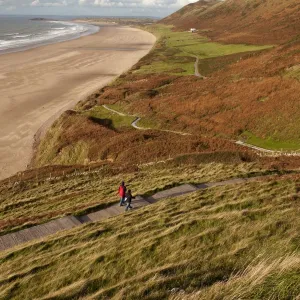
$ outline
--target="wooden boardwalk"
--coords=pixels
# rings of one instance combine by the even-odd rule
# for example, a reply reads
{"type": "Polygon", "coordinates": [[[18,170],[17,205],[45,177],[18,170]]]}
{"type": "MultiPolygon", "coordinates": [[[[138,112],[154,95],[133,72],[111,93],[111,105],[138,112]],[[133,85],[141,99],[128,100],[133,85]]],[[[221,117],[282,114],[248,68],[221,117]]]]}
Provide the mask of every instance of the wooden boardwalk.
{"type": "MultiPolygon", "coordinates": [[[[68,230],[80,226],[85,223],[95,222],[124,213],[125,211],[125,206],[120,207],[119,204],[116,204],[104,209],[78,217],[72,216],[68,216],[50,221],[46,223],[35,226],[15,232],[0,236],[0,252],[16,246],[36,239],[40,239],[56,233],[63,230],[68,230]]],[[[244,179],[240,178],[219,182],[205,183],[197,185],[185,184],[162,191],[156,193],[150,197],[146,198],[139,196],[132,200],[132,206],[136,209],[152,204],[162,199],[175,197],[193,192],[202,189],[219,186],[229,185],[255,181],[260,179],[263,177],[256,177],[252,178],[246,178],[244,179]]]]}

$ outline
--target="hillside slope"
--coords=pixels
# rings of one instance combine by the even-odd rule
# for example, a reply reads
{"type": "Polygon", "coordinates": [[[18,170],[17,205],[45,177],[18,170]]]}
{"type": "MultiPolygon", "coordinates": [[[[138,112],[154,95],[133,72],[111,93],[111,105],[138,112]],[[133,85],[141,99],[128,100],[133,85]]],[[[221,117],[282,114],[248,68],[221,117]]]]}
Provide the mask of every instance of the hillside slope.
{"type": "Polygon", "coordinates": [[[38,147],[33,165],[38,167],[50,164],[83,164],[93,162],[144,163],[164,159],[186,153],[224,151],[245,151],[245,148],[237,147],[233,140],[243,140],[251,144],[272,150],[300,150],[299,122],[300,116],[299,102],[300,78],[299,72],[300,52],[300,39],[296,38],[285,44],[271,48],[267,46],[248,46],[216,43],[186,32],[173,32],[166,25],[144,27],[158,36],[158,41],[154,49],[129,71],[110,85],[94,93],[76,106],[76,111],[66,113],[54,124],[38,147]],[[133,115],[141,117],[140,126],[153,129],[145,131],[135,129],[130,125],[135,118],[133,115]],[[187,75],[194,74],[195,56],[199,58],[198,70],[205,78],[187,75]],[[120,115],[103,108],[103,104],[108,105],[124,115],[120,115]],[[174,134],[165,130],[182,132],[190,135],[174,134]]]}
{"type": "Polygon", "coordinates": [[[185,7],[159,22],[164,24],[173,25],[179,29],[184,30],[194,27],[213,39],[220,41],[233,43],[272,44],[285,43],[300,33],[300,2],[296,0],[283,1],[281,0],[238,0],[216,1],[217,0],[208,1],[202,0],[185,7]]]}
{"type": "Polygon", "coordinates": [[[300,286],[299,269],[299,176],[291,176],[271,180],[213,188],[170,199],[166,199],[139,210],[54,235],[39,241],[28,243],[0,253],[0,299],[6,299],[130,299],[188,299],[192,295],[197,299],[298,299],[300,286]]]}
{"type": "MultiPolygon", "coordinates": [[[[300,295],[300,228],[299,215],[300,185],[300,156],[270,157],[255,153],[235,143],[238,138],[276,149],[300,150],[300,38],[288,31],[283,17],[281,33],[288,33],[280,40],[276,32],[262,43],[290,41],[275,47],[250,45],[224,44],[213,42],[206,37],[177,30],[162,24],[143,27],[159,36],[155,48],[130,70],[108,86],[94,93],[78,104],[75,110],[65,112],[51,127],[38,147],[33,163],[39,168],[24,172],[0,182],[0,236],[68,215],[80,216],[118,203],[117,188],[123,179],[135,195],[149,196],[184,183],[199,184],[236,178],[263,176],[256,182],[239,181],[227,186],[216,186],[173,198],[166,198],[148,206],[110,218],[19,245],[0,253],[0,299],[56,299],[110,299],[114,300],[165,299],[177,300],[192,299],[298,299],[300,295]],[[139,126],[151,129],[139,130],[130,126],[137,116],[141,117],[139,126]],[[202,76],[194,76],[197,67],[202,76]]],[[[203,1],[186,7],[180,12],[186,20],[191,7],[198,7],[200,15],[211,16],[212,23],[218,18],[229,26],[229,19],[240,10],[225,13],[221,10],[234,4],[242,6],[247,2],[229,0],[224,3],[203,1]]],[[[244,12],[250,23],[242,31],[238,17],[235,29],[223,41],[261,42],[266,30],[258,38],[254,20],[255,11],[244,12]]],[[[280,2],[268,0],[257,6],[257,14],[261,13],[263,5],[274,3],[271,14],[295,0],[280,2]]],[[[215,31],[203,31],[221,40],[221,30],[217,23],[215,31]]],[[[295,4],[290,12],[293,20],[295,4]]],[[[248,0],[249,6],[257,2],[248,0]]]]}
{"type": "MultiPolygon", "coordinates": [[[[299,121],[300,117],[299,101],[300,81],[299,69],[300,57],[300,39],[296,37],[293,41],[262,52],[241,53],[216,57],[205,57],[199,60],[199,72],[206,76],[205,80],[192,76],[169,76],[169,81],[164,74],[164,81],[168,83],[158,88],[152,83],[159,80],[155,67],[160,59],[164,65],[173,64],[174,55],[163,56],[154,52],[142,59],[135,69],[117,85],[104,88],[98,97],[100,104],[108,103],[120,105],[148,119],[156,120],[162,128],[185,131],[194,134],[200,134],[212,137],[221,137],[231,139],[244,139],[251,143],[270,149],[286,149],[295,150],[300,149],[299,121]],[[139,89],[151,91],[153,95],[149,97],[142,96],[139,89]],[[155,71],[149,74],[151,67],[155,71]]],[[[199,46],[199,57],[204,52],[199,46]]],[[[168,44],[169,34],[166,38],[168,44]]],[[[172,47],[167,48],[171,51],[172,47]]]]}

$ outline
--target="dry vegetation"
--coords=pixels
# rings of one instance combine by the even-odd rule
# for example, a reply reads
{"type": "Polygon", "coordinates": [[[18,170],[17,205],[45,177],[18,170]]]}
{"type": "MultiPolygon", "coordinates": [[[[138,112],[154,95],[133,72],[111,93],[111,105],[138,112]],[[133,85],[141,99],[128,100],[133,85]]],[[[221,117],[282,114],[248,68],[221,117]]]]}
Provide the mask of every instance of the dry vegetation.
{"type": "Polygon", "coordinates": [[[296,299],[299,295],[300,286],[299,225],[299,176],[224,187],[218,187],[171,199],[167,199],[133,212],[55,235],[44,240],[20,246],[0,254],[1,272],[0,277],[1,299],[187,299],[265,299],[296,299]]]}
{"type": "Polygon", "coordinates": [[[256,44],[286,42],[272,49],[254,52],[265,47],[248,48],[244,45],[225,45],[210,42],[207,38],[189,35],[185,32],[171,32],[170,27],[155,25],[147,29],[161,33],[155,48],[132,69],[110,85],[93,94],[85,101],[78,104],[75,111],[68,111],[57,120],[40,144],[34,160],[35,166],[41,168],[27,171],[0,182],[0,235],[69,214],[81,215],[107,206],[119,200],[116,191],[121,180],[125,180],[135,194],[146,195],[183,183],[197,183],[226,180],[230,178],[274,174],[282,175],[251,183],[212,188],[173,199],[168,199],[132,212],[65,232],[0,253],[0,299],[183,299],[300,299],[299,211],[300,189],[300,159],[291,157],[267,158],[258,157],[233,143],[230,139],[244,138],[251,142],[273,148],[299,149],[300,132],[299,81],[300,39],[294,36],[299,30],[299,4],[294,1],[229,0],[223,3],[202,1],[188,6],[166,20],[182,28],[199,26],[201,33],[220,41],[256,44]],[[117,115],[102,109],[101,104],[110,104],[118,110],[143,117],[141,123],[153,130],[139,131],[129,126],[135,117],[117,115]],[[193,54],[199,57],[199,70],[207,79],[192,77],[194,60],[193,54]],[[159,130],[171,129],[191,133],[185,136],[159,130]]]}
{"type": "MultiPolygon", "coordinates": [[[[104,166],[92,169],[81,170],[77,169],[77,173],[69,172],[56,168],[52,170],[51,180],[47,180],[39,170],[31,171],[31,177],[23,178],[18,185],[5,182],[0,186],[0,234],[3,234],[40,223],[69,214],[80,215],[106,207],[118,201],[116,193],[118,186],[123,179],[137,195],[150,194],[158,190],[188,182],[199,183],[243,176],[253,176],[259,174],[269,173],[266,168],[254,163],[241,163],[241,156],[223,153],[220,157],[220,161],[225,160],[232,162],[227,164],[217,163],[208,163],[211,159],[208,155],[204,157],[179,157],[173,161],[152,166],[142,166],[133,168],[123,167],[110,167],[104,166]],[[198,159],[203,164],[194,164],[198,159]],[[85,172],[83,175],[76,174],[85,172]]],[[[216,153],[211,160],[215,160],[218,155],[216,153]]]]}
{"type": "MultiPolygon", "coordinates": [[[[258,146],[276,150],[300,150],[299,122],[300,116],[299,97],[300,83],[298,77],[298,69],[300,57],[300,40],[291,33],[289,42],[269,50],[264,46],[228,45],[212,42],[206,37],[183,32],[171,31],[171,26],[157,25],[143,27],[158,36],[156,47],[128,72],[108,86],[95,93],[76,106],[77,111],[67,113],[51,128],[39,147],[33,165],[37,167],[53,164],[86,164],[92,162],[117,162],[140,163],[163,159],[187,153],[221,151],[243,151],[243,149],[234,145],[231,140],[241,139],[258,146]],[[130,127],[133,118],[107,114],[100,104],[114,104],[121,111],[137,115],[142,117],[141,126],[156,129],[151,131],[137,131],[130,127]],[[206,79],[183,75],[193,74],[194,70],[195,54],[199,59],[199,71],[205,75],[206,79]],[[190,136],[181,136],[159,130],[173,130],[193,134],[190,136]]],[[[228,1],[203,9],[207,12],[218,11],[225,6],[235,6],[237,1],[228,1]]],[[[282,8],[276,1],[270,0],[263,5],[275,4],[273,9],[282,8]]],[[[198,15],[187,6],[184,10],[191,15],[198,15]]],[[[235,16],[235,10],[230,10],[230,15],[235,16]]],[[[262,14],[258,5],[257,14],[262,14]]],[[[266,44],[272,40],[265,39],[266,44]]],[[[205,30],[200,34],[208,34],[205,30]]],[[[204,5],[200,2],[194,5],[204,5]]]]}
{"type": "Polygon", "coordinates": [[[300,26],[300,17],[299,19],[300,4],[298,0],[291,0],[287,1],[277,0],[228,0],[223,2],[215,0],[209,1],[201,0],[195,3],[187,5],[180,10],[160,21],[161,23],[173,25],[182,30],[190,29],[191,27],[196,28],[206,35],[215,40],[228,43],[275,44],[288,42],[292,38],[299,34],[300,26]]]}
{"type": "Polygon", "coordinates": [[[214,151],[230,151],[235,152],[243,150],[243,147],[236,145],[229,141],[216,138],[209,138],[199,135],[188,135],[184,136],[168,132],[156,130],[136,130],[129,125],[134,118],[126,117],[121,117],[117,115],[111,116],[108,120],[107,113],[95,107],[97,114],[90,110],[88,113],[94,116],[86,116],[86,111],[80,112],[68,111],[61,116],[50,129],[38,147],[34,161],[34,166],[38,167],[46,165],[53,165],[57,164],[64,165],[81,164],[81,165],[98,162],[114,162],[122,164],[139,164],[176,157],[180,154],[197,153],[210,153],[214,151]]]}
{"type": "MultiPolygon", "coordinates": [[[[96,98],[101,103],[111,103],[122,105],[125,110],[133,112],[156,122],[160,127],[213,137],[221,137],[231,139],[245,139],[249,142],[266,148],[296,150],[300,149],[299,122],[299,97],[300,83],[297,77],[297,69],[300,59],[300,38],[295,38],[291,42],[273,49],[255,53],[237,54],[200,60],[199,67],[208,78],[204,80],[190,76],[168,76],[164,74],[153,74],[149,75],[137,74],[134,70],[115,84],[102,90],[96,98]]],[[[151,54],[141,60],[137,67],[144,64],[148,64],[151,60],[151,54]]]]}

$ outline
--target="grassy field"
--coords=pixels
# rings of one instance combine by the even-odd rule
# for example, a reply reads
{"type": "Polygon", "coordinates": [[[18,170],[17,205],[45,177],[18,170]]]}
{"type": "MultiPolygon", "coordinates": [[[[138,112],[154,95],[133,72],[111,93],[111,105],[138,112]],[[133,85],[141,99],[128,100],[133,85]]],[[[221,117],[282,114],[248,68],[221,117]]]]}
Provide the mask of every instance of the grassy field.
{"type": "MultiPolygon", "coordinates": [[[[271,181],[257,182],[232,186],[212,188],[176,198],[163,200],[148,207],[100,222],[91,224],[49,237],[43,241],[34,242],[0,254],[1,273],[0,277],[0,299],[168,299],[251,299],[296,299],[299,295],[300,286],[299,219],[299,177],[271,181]]],[[[186,172],[185,177],[193,179],[186,172]]]]}
{"type": "Polygon", "coordinates": [[[236,44],[223,44],[211,42],[205,37],[193,33],[173,31],[171,26],[159,25],[153,25],[143,28],[154,34],[158,39],[157,44],[151,54],[152,61],[141,66],[134,72],[138,74],[153,73],[163,73],[183,75],[194,75],[194,70],[195,56],[197,56],[200,60],[209,58],[225,56],[237,53],[262,50],[263,49],[270,48],[272,46],[260,46],[236,44]]]}
{"type": "Polygon", "coordinates": [[[210,181],[216,181],[233,177],[246,176],[254,172],[259,174],[265,172],[262,168],[252,163],[247,163],[237,165],[216,163],[207,164],[174,166],[172,162],[166,163],[162,163],[158,165],[141,167],[137,171],[133,171],[118,175],[118,169],[111,172],[105,168],[97,173],[91,172],[81,176],[67,177],[62,176],[61,178],[47,181],[43,180],[39,181],[38,176],[32,180],[27,181],[25,180],[16,186],[6,185],[1,186],[0,193],[1,202],[0,205],[0,234],[2,234],[47,221],[51,219],[70,214],[83,214],[95,210],[100,209],[118,201],[118,197],[116,194],[117,189],[121,181],[125,180],[135,194],[150,194],[167,187],[189,182],[194,182],[198,183],[210,181]]]}
{"type": "MultiPolygon", "coordinates": [[[[125,114],[125,116],[119,116],[117,117],[118,119],[125,118],[125,119],[123,122],[127,122],[125,121],[126,119],[129,120],[130,120],[130,125],[136,118],[137,117],[133,117],[127,116],[131,114],[126,105],[126,103],[117,103],[119,104],[114,104],[106,105],[107,107],[112,109],[118,112],[125,114]]],[[[159,121],[158,121],[143,117],[144,118],[141,118],[137,125],[140,127],[148,129],[159,129],[159,121]]],[[[114,119],[116,118],[115,113],[114,117],[112,112],[111,118],[114,119]]],[[[98,109],[99,106],[96,106],[94,107],[98,109]]]]}
{"type": "Polygon", "coordinates": [[[246,142],[253,145],[267,149],[283,151],[299,151],[300,147],[300,141],[294,140],[296,141],[277,141],[271,138],[263,139],[256,136],[249,132],[244,132],[242,135],[243,138],[246,138],[246,142]]]}
{"type": "MultiPolygon", "coordinates": [[[[124,127],[130,127],[132,122],[137,118],[133,116],[122,116],[108,110],[101,106],[96,106],[91,109],[91,110],[84,112],[83,111],[84,114],[97,120],[97,119],[102,120],[106,120],[108,121],[108,125],[116,129],[124,127]]],[[[118,111],[118,107],[110,107],[109,105],[107,106],[118,111]]]]}

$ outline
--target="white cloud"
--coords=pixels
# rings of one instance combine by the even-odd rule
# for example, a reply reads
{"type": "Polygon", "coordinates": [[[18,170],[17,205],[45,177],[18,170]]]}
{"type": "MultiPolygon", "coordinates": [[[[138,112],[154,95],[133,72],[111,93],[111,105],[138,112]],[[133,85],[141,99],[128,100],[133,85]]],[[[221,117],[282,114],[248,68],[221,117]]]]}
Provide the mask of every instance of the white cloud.
{"type": "Polygon", "coordinates": [[[33,6],[48,7],[54,7],[67,6],[68,4],[66,0],[51,0],[48,2],[43,1],[45,0],[35,0],[29,4],[31,5],[29,6],[33,6]]]}
{"type": "Polygon", "coordinates": [[[178,7],[178,8],[184,5],[194,2],[198,1],[196,0],[121,0],[123,1],[117,0],[78,0],[78,4],[82,6],[91,6],[110,7],[136,7],[145,8],[150,7],[157,8],[162,7],[166,8],[173,7],[178,7]]]}
{"type": "Polygon", "coordinates": [[[39,0],[37,0],[33,1],[30,5],[32,6],[36,6],[40,5],[40,4],[39,0]]]}
{"type": "Polygon", "coordinates": [[[39,14],[66,14],[97,15],[117,15],[122,16],[144,15],[148,16],[153,15],[153,16],[166,15],[176,10],[184,5],[197,1],[195,0],[0,0],[0,5],[4,11],[10,10],[14,10],[18,13],[25,14],[32,14],[30,13],[39,14]]]}

